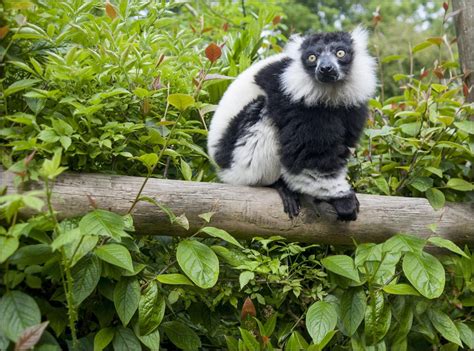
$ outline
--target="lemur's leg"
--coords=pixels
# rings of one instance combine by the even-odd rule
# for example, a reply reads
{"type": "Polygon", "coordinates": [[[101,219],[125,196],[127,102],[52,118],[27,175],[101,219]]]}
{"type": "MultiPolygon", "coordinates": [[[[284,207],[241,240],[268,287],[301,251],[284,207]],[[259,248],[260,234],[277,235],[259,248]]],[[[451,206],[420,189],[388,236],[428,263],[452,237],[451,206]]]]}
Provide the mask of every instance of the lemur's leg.
{"type": "Polygon", "coordinates": [[[332,205],[336,211],[339,220],[344,221],[349,221],[356,220],[359,209],[359,203],[356,197],[355,193],[346,179],[346,169],[342,169],[335,173],[331,174],[323,173],[313,170],[304,169],[300,173],[296,174],[290,172],[286,170],[283,171],[283,178],[291,190],[300,193],[307,194],[313,197],[315,202],[325,201],[332,205]]]}
{"type": "Polygon", "coordinates": [[[284,211],[288,215],[290,219],[297,217],[300,211],[300,203],[299,194],[290,190],[281,177],[278,181],[270,186],[276,189],[281,198],[283,203],[284,211]]]}

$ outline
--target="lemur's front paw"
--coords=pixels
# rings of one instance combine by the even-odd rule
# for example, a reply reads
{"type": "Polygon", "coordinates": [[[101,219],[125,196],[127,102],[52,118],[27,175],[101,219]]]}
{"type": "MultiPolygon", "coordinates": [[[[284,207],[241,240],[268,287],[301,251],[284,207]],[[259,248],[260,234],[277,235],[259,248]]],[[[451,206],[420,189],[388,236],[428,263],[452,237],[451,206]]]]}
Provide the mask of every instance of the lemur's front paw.
{"type": "Polygon", "coordinates": [[[341,221],[354,221],[357,219],[357,215],[359,211],[359,202],[354,191],[353,190],[350,194],[344,197],[332,199],[328,202],[333,206],[336,211],[337,215],[337,219],[341,221]]]}
{"type": "Polygon", "coordinates": [[[290,219],[296,218],[299,215],[301,207],[300,203],[299,194],[290,190],[284,181],[280,179],[275,183],[271,186],[277,190],[282,200],[284,212],[288,215],[290,219]]]}

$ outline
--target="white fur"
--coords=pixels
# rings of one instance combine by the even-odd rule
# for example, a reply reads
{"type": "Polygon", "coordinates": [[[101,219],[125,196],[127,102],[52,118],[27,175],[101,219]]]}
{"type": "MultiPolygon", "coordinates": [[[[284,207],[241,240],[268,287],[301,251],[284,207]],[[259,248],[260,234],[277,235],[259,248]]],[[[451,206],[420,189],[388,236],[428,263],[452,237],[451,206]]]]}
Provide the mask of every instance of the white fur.
{"type": "Polygon", "coordinates": [[[238,76],[230,85],[223,96],[216,110],[210,125],[208,137],[208,151],[211,157],[214,158],[216,148],[220,139],[224,134],[232,118],[236,116],[248,103],[260,96],[265,95],[265,93],[254,81],[255,76],[262,68],[271,63],[282,60],[287,55],[279,54],[267,58],[254,64],[238,76]]]}
{"type": "Polygon", "coordinates": [[[237,143],[233,153],[233,161],[229,169],[224,169],[219,172],[219,177],[223,182],[238,185],[251,185],[262,186],[271,185],[279,179],[281,172],[281,167],[279,155],[279,145],[276,128],[268,118],[264,118],[251,127],[245,137],[237,143]]]}
{"type": "Polygon", "coordinates": [[[361,27],[356,27],[351,34],[353,40],[354,50],[354,57],[350,71],[343,81],[332,83],[320,83],[311,78],[304,69],[300,59],[301,54],[300,49],[301,39],[296,39],[292,41],[285,48],[285,52],[294,60],[282,76],[282,81],[285,91],[289,96],[292,101],[297,102],[302,100],[309,106],[321,103],[328,105],[355,105],[366,102],[374,94],[376,86],[376,62],[374,58],[369,55],[367,48],[368,34],[366,30],[361,27]]]}
{"type": "Polygon", "coordinates": [[[346,179],[346,169],[341,170],[336,176],[328,176],[315,170],[306,169],[297,175],[290,173],[285,169],[283,169],[282,176],[290,189],[296,192],[306,194],[317,198],[321,200],[327,200],[333,198],[338,198],[346,196],[351,193],[351,187],[346,179]]]}

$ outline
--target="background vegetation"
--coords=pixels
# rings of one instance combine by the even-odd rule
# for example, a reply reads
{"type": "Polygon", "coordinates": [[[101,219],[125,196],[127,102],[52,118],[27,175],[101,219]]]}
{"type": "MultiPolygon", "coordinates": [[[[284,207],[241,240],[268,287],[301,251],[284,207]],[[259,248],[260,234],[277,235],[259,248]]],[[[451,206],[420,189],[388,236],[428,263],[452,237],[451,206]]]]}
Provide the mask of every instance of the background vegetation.
{"type": "MultiPolygon", "coordinates": [[[[174,2],[131,0],[110,1],[6,1],[0,5],[0,150],[2,166],[18,175],[17,182],[41,180],[46,190],[0,197],[3,224],[0,228],[1,297],[0,318],[0,348],[73,349],[209,349],[254,350],[261,349],[402,350],[474,348],[472,305],[474,259],[469,248],[461,248],[436,236],[436,226],[432,226],[433,237],[426,241],[399,234],[383,244],[357,244],[355,250],[283,242],[282,238],[258,239],[240,244],[227,233],[212,226],[212,213],[202,213],[202,233],[210,238],[171,239],[166,237],[133,237],[133,219],[95,208],[86,216],[58,222],[49,201],[55,178],[64,170],[113,173],[212,182],[216,177],[205,150],[207,127],[217,102],[230,81],[257,59],[279,52],[292,31],[347,29],[362,21],[373,31],[371,50],[380,62],[380,88],[376,98],[370,101],[371,113],[365,134],[349,167],[354,188],[365,193],[427,197],[434,208],[441,208],[446,201],[473,201],[474,125],[468,118],[474,108],[464,101],[449,8],[441,4],[406,1],[392,2],[361,1],[357,7],[345,1],[247,2],[217,1],[174,2]],[[39,210],[39,214],[25,222],[18,219],[18,211],[24,206],[39,210]],[[437,258],[424,249],[434,245],[451,250],[454,254],[437,258]]],[[[136,201],[155,202],[158,211],[166,211],[174,224],[187,228],[186,214],[174,214],[160,204],[136,194],[136,201]]]]}

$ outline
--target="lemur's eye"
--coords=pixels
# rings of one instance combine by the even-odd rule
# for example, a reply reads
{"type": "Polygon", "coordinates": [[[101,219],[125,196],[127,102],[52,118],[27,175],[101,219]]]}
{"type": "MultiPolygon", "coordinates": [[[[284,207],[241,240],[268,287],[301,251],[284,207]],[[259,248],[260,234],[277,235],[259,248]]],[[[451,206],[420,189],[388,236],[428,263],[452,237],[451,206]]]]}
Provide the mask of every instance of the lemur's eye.
{"type": "Polygon", "coordinates": [[[316,61],[317,58],[316,55],[312,54],[308,56],[307,60],[312,63],[316,61]]]}
{"type": "Polygon", "coordinates": [[[343,50],[339,50],[336,52],[336,56],[339,58],[341,58],[345,56],[346,54],[347,53],[343,50]]]}

